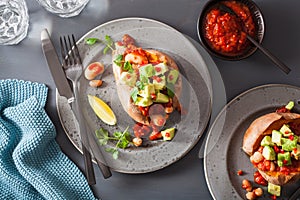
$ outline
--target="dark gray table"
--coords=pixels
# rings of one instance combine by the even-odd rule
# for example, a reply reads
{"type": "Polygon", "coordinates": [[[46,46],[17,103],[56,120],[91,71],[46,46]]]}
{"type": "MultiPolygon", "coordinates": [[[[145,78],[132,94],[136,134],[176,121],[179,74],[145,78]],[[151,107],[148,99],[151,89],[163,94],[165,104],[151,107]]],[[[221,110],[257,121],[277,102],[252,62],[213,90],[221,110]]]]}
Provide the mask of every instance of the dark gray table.
{"type": "MultiPolygon", "coordinates": [[[[79,38],[92,28],[110,20],[125,17],[144,17],[158,20],[172,26],[183,33],[198,41],[196,30],[196,21],[201,10],[206,1],[196,0],[98,0],[92,0],[78,17],[67,19],[60,18],[49,13],[40,7],[35,0],[27,0],[30,18],[30,26],[27,38],[18,45],[14,46],[0,46],[0,79],[14,78],[45,83],[49,88],[49,96],[46,109],[57,129],[57,140],[63,151],[83,170],[83,161],[81,155],[70,142],[64,133],[58,118],[55,101],[55,86],[42,53],[40,41],[40,33],[43,28],[50,29],[57,48],[59,34],[75,33],[79,38]]],[[[263,44],[289,66],[293,70],[288,76],[277,68],[259,51],[247,59],[235,62],[221,60],[217,58],[213,58],[222,77],[225,88],[227,102],[240,93],[255,86],[271,83],[285,83],[299,86],[300,72],[300,23],[298,19],[299,13],[300,1],[290,0],[255,0],[265,16],[266,30],[263,44]]],[[[203,136],[198,144],[181,160],[166,168],[155,172],[139,175],[131,175],[114,172],[111,178],[104,180],[98,168],[95,166],[97,182],[92,188],[95,195],[105,200],[128,199],[165,199],[203,199],[207,200],[212,198],[207,187],[204,175],[203,160],[198,158],[198,153],[203,142],[203,136]]],[[[211,121],[212,122],[216,114],[225,103],[217,102],[211,121]]],[[[222,91],[213,91],[217,94],[222,91]]]]}

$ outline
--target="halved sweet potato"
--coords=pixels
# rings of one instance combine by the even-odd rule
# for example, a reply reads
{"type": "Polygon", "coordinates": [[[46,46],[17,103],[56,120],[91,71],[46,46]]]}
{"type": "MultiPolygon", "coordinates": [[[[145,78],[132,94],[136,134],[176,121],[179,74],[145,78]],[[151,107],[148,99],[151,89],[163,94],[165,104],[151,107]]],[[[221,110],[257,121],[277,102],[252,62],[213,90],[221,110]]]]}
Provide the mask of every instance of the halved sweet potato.
{"type": "Polygon", "coordinates": [[[254,120],[246,131],[244,135],[243,144],[242,149],[250,156],[259,148],[261,140],[262,140],[265,135],[271,135],[272,131],[272,130],[276,130],[280,129],[283,124],[285,124],[298,119],[300,124],[300,114],[294,113],[278,113],[274,112],[272,113],[266,114],[254,120]]]}
{"type": "MultiPolygon", "coordinates": [[[[255,151],[257,151],[260,146],[261,141],[265,135],[271,135],[273,130],[278,130],[283,126],[281,125],[287,124],[291,122],[295,123],[300,124],[300,114],[294,113],[281,113],[273,112],[275,113],[270,113],[262,116],[258,118],[251,123],[249,127],[246,131],[244,135],[242,148],[244,152],[248,154],[249,156],[253,155],[255,151]]],[[[276,171],[263,171],[259,169],[258,170],[260,173],[267,181],[276,185],[283,185],[289,182],[295,181],[300,179],[300,161],[296,160],[293,160],[293,172],[287,173],[276,171]]]]}
{"type": "MultiPolygon", "coordinates": [[[[117,90],[118,96],[124,109],[134,121],[147,125],[151,124],[149,117],[145,116],[139,108],[133,102],[130,95],[132,87],[125,84],[120,84],[120,81],[122,70],[123,69],[114,62],[120,54],[125,57],[127,51],[131,51],[136,49],[140,49],[135,46],[135,40],[128,35],[124,35],[122,41],[116,43],[116,48],[112,54],[112,63],[113,71],[117,86],[117,90]]],[[[154,50],[142,49],[142,50],[156,59],[156,62],[163,62],[168,65],[169,68],[179,70],[179,69],[175,61],[171,57],[160,51],[154,50]]],[[[174,108],[180,108],[179,100],[178,100],[181,94],[182,80],[181,76],[179,76],[177,81],[174,87],[174,91],[173,91],[175,95],[172,102],[174,108]]],[[[151,58],[149,58],[149,63],[151,63],[151,58]]],[[[135,67],[134,70],[138,70],[135,67]]]]}

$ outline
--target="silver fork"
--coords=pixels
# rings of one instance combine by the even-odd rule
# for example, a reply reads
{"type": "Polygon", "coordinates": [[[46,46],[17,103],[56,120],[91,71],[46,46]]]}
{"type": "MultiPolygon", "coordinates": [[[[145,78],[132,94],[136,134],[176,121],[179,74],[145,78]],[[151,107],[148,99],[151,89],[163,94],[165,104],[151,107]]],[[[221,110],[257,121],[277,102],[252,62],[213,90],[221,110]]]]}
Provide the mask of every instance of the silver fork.
{"type": "Polygon", "coordinates": [[[87,148],[90,148],[96,162],[104,178],[106,179],[112,176],[110,169],[107,165],[104,157],[98,146],[96,139],[92,135],[88,136],[89,129],[85,126],[84,119],[81,112],[80,107],[80,103],[78,89],[78,82],[83,72],[83,68],[79,52],[75,40],[74,35],[72,35],[72,43],[69,36],[67,37],[60,38],[60,42],[63,65],[67,78],[71,80],[73,84],[74,95],[76,100],[72,102],[76,104],[75,107],[74,113],[79,123],[80,129],[80,135],[82,142],[82,149],[85,161],[85,165],[87,176],[89,183],[94,184],[95,180],[94,173],[91,160],[91,155],[87,148]]]}
{"type": "Polygon", "coordinates": [[[82,144],[82,148],[85,166],[85,170],[87,179],[90,185],[96,184],[94,171],[90,152],[89,151],[89,142],[88,137],[86,133],[86,128],[84,123],[84,119],[80,107],[80,98],[79,94],[78,87],[79,80],[83,72],[83,69],[79,52],[75,40],[73,33],[72,36],[72,42],[70,36],[64,37],[60,37],[60,42],[62,58],[62,63],[65,70],[66,76],[72,83],[73,87],[74,97],[75,98],[73,102],[74,106],[73,107],[75,116],[79,124],[81,142],[82,144]]]}

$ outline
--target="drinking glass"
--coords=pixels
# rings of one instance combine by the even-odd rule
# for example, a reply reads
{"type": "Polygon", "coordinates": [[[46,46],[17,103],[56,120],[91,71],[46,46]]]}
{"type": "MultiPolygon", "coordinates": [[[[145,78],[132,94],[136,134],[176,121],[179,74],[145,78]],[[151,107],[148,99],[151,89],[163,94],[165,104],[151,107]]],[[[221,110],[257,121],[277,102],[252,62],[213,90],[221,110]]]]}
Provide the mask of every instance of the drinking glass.
{"type": "Polygon", "coordinates": [[[90,0],[37,0],[41,6],[42,6],[48,11],[61,17],[66,17],[64,18],[70,17],[77,16],[83,9],[89,1],[90,0]]]}
{"type": "Polygon", "coordinates": [[[17,44],[26,37],[29,25],[29,21],[28,10],[25,0],[0,0],[0,45],[10,45],[17,44]]]}

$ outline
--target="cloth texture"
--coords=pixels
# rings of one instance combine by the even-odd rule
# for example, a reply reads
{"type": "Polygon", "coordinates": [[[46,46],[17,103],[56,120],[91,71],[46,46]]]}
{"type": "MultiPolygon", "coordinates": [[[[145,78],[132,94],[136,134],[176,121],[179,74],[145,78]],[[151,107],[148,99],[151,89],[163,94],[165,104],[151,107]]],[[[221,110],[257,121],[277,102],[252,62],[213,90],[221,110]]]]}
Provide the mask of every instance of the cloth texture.
{"type": "Polygon", "coordinates": [[[56,134],[55,127],[44,109],[46,103],[48,90],[47,85],[28,81],[10,79],[0,80],[0,199],[37,200],[42,199],[60,200],[63,199],[71,200],[82,199],[96,199],[93,194],[83,174],[73,162],[63,153],[55,140],[56,134]]]}

